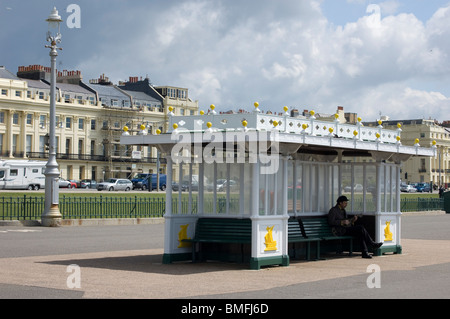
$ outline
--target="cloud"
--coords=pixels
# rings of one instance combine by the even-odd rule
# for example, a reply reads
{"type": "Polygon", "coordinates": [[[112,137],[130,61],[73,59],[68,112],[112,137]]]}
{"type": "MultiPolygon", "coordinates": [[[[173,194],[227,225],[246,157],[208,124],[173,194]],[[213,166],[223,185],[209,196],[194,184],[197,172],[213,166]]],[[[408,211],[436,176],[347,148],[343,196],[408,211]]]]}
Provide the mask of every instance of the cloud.
{"type": "Polygon", "coordinates": [[[204,1],[200,0],[180,1],[136,1],[135,7],[127,8],[127,15],[120,15],[115,11],[107,11],[96,25],[90,25],[84,16],[85,27],[100,39],[85,48],[76,66],[91,77],[105,73],[115,81],[126,79],[131,75],[142,76],[149,75],[155,85],[175,85],[189,88],[191,98],[199,101],[202,108],[214,103],[219,111],[244,107],[251,110],[253,101],[259,101],[262,109],[281,110],[284,105],[301,108],[314,108],[319,112],[330,113],[335,111],[337,105],[344,105],[347,111],[360,113],[365,118],[371,116],[376,117],[380,111],[386,116],[439,117],[448,105],[446,94],[429,88],[430,81],[448,81],[450,40],[450,7],[440,8],[425,24],[412,14],[397,13],[401,8],[399,1],[386,1],[379,4],[380,11],[372,10],[355,21],[339,26],[330,23],[321,11],[321,1],[307,0],[303,1],[285,0],[280,1],[260,0],[257,5],[251,1],[224,0],[220,1],[204,1]],[[106,19],[120,23],[106,25],[106,19]]]}

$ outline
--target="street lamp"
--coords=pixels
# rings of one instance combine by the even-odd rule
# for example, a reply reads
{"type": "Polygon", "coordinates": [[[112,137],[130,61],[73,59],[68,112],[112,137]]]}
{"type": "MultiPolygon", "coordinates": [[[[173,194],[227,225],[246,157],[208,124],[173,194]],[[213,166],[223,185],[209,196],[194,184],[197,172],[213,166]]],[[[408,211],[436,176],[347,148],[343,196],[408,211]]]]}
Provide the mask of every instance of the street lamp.
{"type": "Polygon", "coordinates": [[[51,13],[47,20],[48,24],[47,40],[51,44],[44,47],[50,48],[51,66],[50,108],[49,142],[49,157],[44,174],[45,176],[45,206],[44,211],[41,217],[41,222],[43,226],[60,226],[61,222],[62,216],[59,210],[59,185],[58,181],[60,173],[56,159],[56,138],[55,134],[56,118],[55,92],[56,90],[56,70],[55,65],[56,63],[57,51],[62,49],[57,47],[57,44],[61,42],[60,25],[62,21],[55,7],[51,13]]]}

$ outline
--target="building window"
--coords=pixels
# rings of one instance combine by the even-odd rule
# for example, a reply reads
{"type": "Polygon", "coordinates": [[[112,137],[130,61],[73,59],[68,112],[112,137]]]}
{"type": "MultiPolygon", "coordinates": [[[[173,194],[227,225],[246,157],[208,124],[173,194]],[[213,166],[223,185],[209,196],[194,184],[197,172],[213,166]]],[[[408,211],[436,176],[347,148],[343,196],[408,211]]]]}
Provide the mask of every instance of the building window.
{"type": "Polygon", "coordinates": [[[83,150],[84,148],[84,143],[83,139],[79,139],[78,144],[78,154],[84,154],[83,150]]]}
{"type": "Polygon", "coordinates": [[[78,123],[78,129],[83,130],[84,128],[84,120],[83,118],[79,118],[78,123]]]}
{"type": "Polygon", "coordinates": [[[31,99],[32,97],[31,91],[28,90],[27,93],[27,98],[31,99]]]}
{"type": "Polygon", "coordinates": [[[41,128],[44,128],[46,125],[46,115],[40,115],[39,120],[39,124],[41,128]]]}
{"type": "Polygon", "coordinates": [[[0,123],[4,123],[5,112],[4,114],[4,112],[0,112],[0,123]]]}
{"type": "Polygon", "coordinates": [[[39,92],[39,99],[44,99],[45,97],[45,96],[44,92],[39,92]]]}
{"type": "Polygon", "coordinates": [[[95,140],[91,140],[91,149],[90,153],[91,155],[95,155],[95,140]]]}
{"type": "Polygon", "coordinates": [[[71,142],[70,144],[71,140],[70,139],[66,139],[65,147],[65,151],[67,155],[70,154],[70,146],[71,142]]]}
{"type": "Polygon", "coordinates": [[[40,153],[44,153],[45,151],[45,146],[46,140],[45,136],[39,136],[39,151],[40,153]]]}
{"type": "Polygon", "coordinates": [[[96,121],[97,120],[93,119],[91,121],[91,130],[95,130],[96,128],[96,121]]]}
{"type": "Polygon", "coordinates": [[[26,124],[28,125],[32,125],[33,115],[31,114],[27,114],[26,117],[26,124]]]}
{"type": "Polygon", "coordinates": [[[26,135],[26,152],[29,153],[32,151],[32,135],[26,135]]]}
{"type": "Polygon", "coordinates": [[[13,155],[16,154],[17,150],[18,136],[17,134],[13,134],[12,139],[12,151],[13,155]]]}
{"type": "Polygon", "coordinates": [[[19,115],[18,113],[14,113],[12,119],[13,117],[13,124],[18,125],[19,123],[19,115]]]}
{"type": "Polygon", "coordinates": [[[4,89],[2,89],[1,92],[2,95],[7,96],[8,92],[8,90],[4,89]]]}
{"type": "Polygon", "coordinates": [[[68,117],[66,119],[66,128],[70,129],[71,128],[72,118],[68,117]]]}
{"type": "Polygon", "coordinates": [[[186,95],[186,90],[178,90],[178,98],[182,99],[186,99],[187,93],[186,95]]]}
{"type": "Polygon", "coordinates": [[[70,95],[69,94],[65,94],[64,97],[65,103],[70,103],[70,95]]]}
{"type": "Polygon", "coordinates": [[[17,97],[21,97],[22,96],[22,92],[20,91],[15,91],[15,96],[17,97]]]}

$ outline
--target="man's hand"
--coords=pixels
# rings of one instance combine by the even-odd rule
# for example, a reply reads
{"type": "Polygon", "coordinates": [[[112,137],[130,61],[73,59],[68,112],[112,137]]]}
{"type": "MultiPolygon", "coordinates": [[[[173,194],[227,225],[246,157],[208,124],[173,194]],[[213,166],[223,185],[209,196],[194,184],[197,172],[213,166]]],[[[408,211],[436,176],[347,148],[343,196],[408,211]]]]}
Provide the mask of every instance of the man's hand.
{"type": "Polygon", "coordinates": [[[349,220],[342,220],[341,223],[342,226],[347,226],[351,224],[351,221],[349,220]]]}

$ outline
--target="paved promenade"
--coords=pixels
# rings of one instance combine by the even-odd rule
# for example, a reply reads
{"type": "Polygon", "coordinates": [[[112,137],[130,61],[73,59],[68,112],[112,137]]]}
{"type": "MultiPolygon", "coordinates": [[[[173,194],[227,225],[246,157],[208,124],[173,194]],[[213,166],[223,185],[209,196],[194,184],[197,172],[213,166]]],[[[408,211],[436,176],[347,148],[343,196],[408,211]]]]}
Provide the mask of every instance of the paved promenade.
{"type": "Polygon", "coordinates": [[[292,260],[289,267],[270,267],[257,271],[249,270],[247,265],[212,262],[199,264],[179,263],[168,265],[162,265],[164,224],[109,226],[62,227],[58,228],[0,226],[0,298],[139,298],[162,299],[182,298],[195,299],[266,299],[343,298],[347,299],[370,298],[450,298],[450,215],[435,213],[411,213],[402,218],[402,237],[403,255],[390,254],[367,260],[356,254],[352,257],[327,256],[327,260],[311,262],[292,260]],[[377,283],[380,288],[368,288],[368,282],[377,283]],[[374,265],[380,271],[373,274],[374,265]],[[72,287],[79,282],[81,287],[72,287]],[[80,268],[69,268],[71,264],[80,268]],[[376,274],[381,275],[374,281],[376,274]]]}

